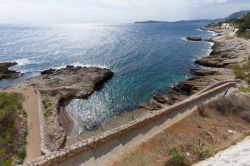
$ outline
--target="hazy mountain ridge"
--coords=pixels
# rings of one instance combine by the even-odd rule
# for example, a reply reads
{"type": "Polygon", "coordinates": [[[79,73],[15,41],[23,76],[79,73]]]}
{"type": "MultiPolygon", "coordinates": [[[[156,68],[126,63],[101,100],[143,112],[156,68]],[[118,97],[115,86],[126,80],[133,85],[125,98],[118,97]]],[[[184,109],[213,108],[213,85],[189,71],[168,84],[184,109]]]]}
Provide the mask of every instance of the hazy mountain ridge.
{"type": "Polygon", "coordinates": [[[202,24],[207,24],[220,21],[224,21],[232,19],[236,19],[241,17],[247,13],[250,12],[250,10],[243,10],[241,11],[232,13],[232,14],[225,18],[213,19],[206,19],[190,20],[182,20],[173,22],[165,21],[150,20],[146,21],[139,21],[135,22],[136,24],[143,23],[185,23],[202,24]]]}

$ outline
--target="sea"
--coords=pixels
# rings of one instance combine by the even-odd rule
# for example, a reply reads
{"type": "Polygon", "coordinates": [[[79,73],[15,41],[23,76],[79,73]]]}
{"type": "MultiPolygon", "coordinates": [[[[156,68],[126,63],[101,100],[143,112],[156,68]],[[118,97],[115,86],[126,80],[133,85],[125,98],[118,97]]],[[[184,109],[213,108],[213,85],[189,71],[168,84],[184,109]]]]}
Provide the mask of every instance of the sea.
{"type": "Polygon", "coordinates": [[[207,39],[215,35],[215,33],[199,30],[204,24],[182,23],[144,23],[140,24],[119,24],[115,25],[105,24],[58,24],[36,25],[26,25],[0,24],[0,62],[10,61],[19,63],[11,69],[25,73],[21,78],[12,80],[4,80],[0,81],[0,88],[5,88],[13,85],[33,76],[39,75],[41,71],[50,68],[61,68],[67,65],[84,66],[94,66],[104,68],[110,68],[115,73],[112,79],[105,83],[102,89],[95,91],[89,98],[73,100],[67,105],[66,110],[78,123],[80,128],[79,132],[94,130],[107,122],[122,113],[131,111],[137,107],[141,102],[149,100],[155,94],[162,91],[166,91],[173,85],[180,81],[186,80],[192,76],[190,69],[195,66],[194,61],[199,58],[210,54],[212,43],[206,42],[191,42],[185,40],[185,36],[192,35],[197,35],[207,39]]]}

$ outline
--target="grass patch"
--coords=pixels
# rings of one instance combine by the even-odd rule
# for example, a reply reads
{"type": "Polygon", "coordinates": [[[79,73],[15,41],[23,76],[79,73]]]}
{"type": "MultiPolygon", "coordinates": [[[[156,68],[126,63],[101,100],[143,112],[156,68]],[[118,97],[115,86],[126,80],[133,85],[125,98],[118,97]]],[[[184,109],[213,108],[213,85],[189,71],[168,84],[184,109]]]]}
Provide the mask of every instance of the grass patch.
{"type": "Polygon", "coordinates": [[[234,68],[234,72],[236,76],[237,79],[245,80],[249,85],[250,83],[250,58],[249,56],[247,63],[246,63],[242,65],[235,65],[234,68]]]}
{"type": "Polygon", "coordinates": [[[239,92],[248,93],[250,93],[250,88],[239,88],[239,92]]]}
{"type": "Polygon", "coordinates": [[[46,117],[46,118],[52,115],[52,111],[51,106],[52,108],[53,104],[48,98],[46,98],[42,101],[45,109],[44,113],[44,117],[46,117]]]}
{"type": "Polygon", "coordinates": [[[208,149],[206,145],[204,144],[199,140],[197,142],[196,140],[193,144],[193,149],[195,153],[198,157],[202,159],[206,157],[208,153],[208,149]]]}
{"type": "MultiPolygon", "coordinates": [[[[22,108],[21,98],[21,94],[15,93],[0,92],[0,145],[0,166],[5,165],[3,166],[13,165],[13,157],[18,159],[19,161],[23,161],[23,160],[25,156],[25,148],[21,149],[18,148],[23,147],[24,147],[26,142],[26,133],[20,133],[18,128],[22,128],[27,126],[21,126],[17,123],[20,121],[20,116],[25,117],[25,114],[23,109],[22,108]]],[[[26,117],[25,120],[26,122],[26,117]]]]}
{"type": "Polygon", "coordinates": [[[239,33],[238,35],[240,38],[249,39],[250,39],[250,33],[248,32],[241,32],[243,33],[239,33]]]}
{"type": "Polygon", "coordinates": [[[173,148],[171,148],[169,152],[169,154],[171,158],[171,160],[172,160],[178,163],[183,163],[183,162],[185,158],[183,152],[179,149],[175,147],[173,148]]]}
{"type": "Polygon", "coordinates": [[[127,154],[124,156],[123,157],[119,162],[116,162],[112,165],[115,166],[157,166],[156,162],[153,159],[149,154],[147,154],[143,151],[138,151],[131,153],[127,154]]]}

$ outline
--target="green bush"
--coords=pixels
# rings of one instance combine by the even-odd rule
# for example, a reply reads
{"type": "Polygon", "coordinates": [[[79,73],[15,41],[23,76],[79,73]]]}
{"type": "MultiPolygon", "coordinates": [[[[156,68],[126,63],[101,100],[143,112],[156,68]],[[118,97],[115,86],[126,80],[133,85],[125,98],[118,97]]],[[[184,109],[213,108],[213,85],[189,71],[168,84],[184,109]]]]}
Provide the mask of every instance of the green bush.
{"type": "Polygon", "coordinates": [[[239,27],[239,31],[237,32],[238,36],[243,38],[250,39],[250,33],[245,31],[247,30],[245,29],[250,29],[250,13],[247,13],[247,14],[242,17],[242,18],[234,20],[233,23],[238,25],[239,27]]]}
{"type": "Polygon", "coordinates": [[[11,166],[12,164],[12,160],[10,159],[5,159],[7,160],[0,161],[0,166],[11,166]]]}
{"type": "Polygon", "coordinates": [[[250,93],[250,88],[239,88],[239,92],[248,93],[250,93]]]}
{"type": "Polygon", "coordinates": [[[245,80],[246,82],[250,84],[250,58],[249,56],[247,63],[244,64],[240,66],[241,65],[236,65],[233,67],[235,75],[237,79],[245,80]]]}
{"type": "Polygon", "coordinates": [[[16,124],[15,125],[16,120],[23,111],[21,100],[21,94],[15,93],[0,92],[0,146],[1,144],[0,153],[0,159],[2,159],[2,161],[0,161],[0,166],[10,166],[14,164],[15,166],[15,160],[12,161],[13,156],[14,158],[19,157],[22,162],[25,157],[25,148],[19,148],[20,146],[24,146],[26,142],[20,142],[21,139],[27,140],[23,138],[23,134],[17,136],[16,131],[18,130],[16,124]]]}
{"type": "Polygon", "coordinates": [[[208,149],[206,145],[204,144],[199,140],[193,143],[193,147],[194,151],[196,154],[197,155],[201,158],[204,158],[208,153],[208,149]]]}
{"type": "Polygon", "coordinates": [[[176,162],[182,163],[183,162],[185,158],[182,151],[179,149],[175,147],[173,148],[171,148],[169,152],[169,154],[172,160],[176,162]]]}
{"type": "Polygon", "coordinates": [[[17,151],[17,155],[20,159],[24,160],[24,159],[26,156],[26,151],[24,147],[20,147],[17,151]]]}
{"type": "Polygon", "coordinates": [[[47,109],[52,106],[52,104],[48,99],[44,99],[46,100],[43,100],[44,108],[47,109]]]}
{"type": "Polygon", "coordinates": [[[20,99],[20,95],[16,93],[12,93],[2,92],[0,94],[0,123],[4,124],[8,123],[9,120],[12,120],[14,112],[18,109],[22,109],[22,105],[20,99]]]}

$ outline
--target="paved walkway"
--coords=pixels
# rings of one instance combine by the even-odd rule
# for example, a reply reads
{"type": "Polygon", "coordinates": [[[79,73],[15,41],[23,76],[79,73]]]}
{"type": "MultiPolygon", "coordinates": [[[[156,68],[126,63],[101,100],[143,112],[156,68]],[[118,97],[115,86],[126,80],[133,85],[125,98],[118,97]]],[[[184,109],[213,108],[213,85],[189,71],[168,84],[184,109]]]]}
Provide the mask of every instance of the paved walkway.
{"type": "Polygon", "coordinates": [[[41,156],[40,141],[40,127],[39,120],[38,105],[38,101],[36,93],[34,89],[32,88],[28,88],[24,87],[26,88],[14,88],[7,91],[10,91],[15,92],[23,94],[24,97],[23,106],[27,114],[28,130],[27,141],[26,152],[26,156],[25,161],[29,161],[36,158],[41,156]]]}
{"type": "Polygon", "coordinates": [[[198,163],[193,166],[250,166],[250,137],[247,137],[242,141],[237,144],[232,146],[229,148],[225,150],[220,152],[214,156],[208,159],[198,163]]]}

